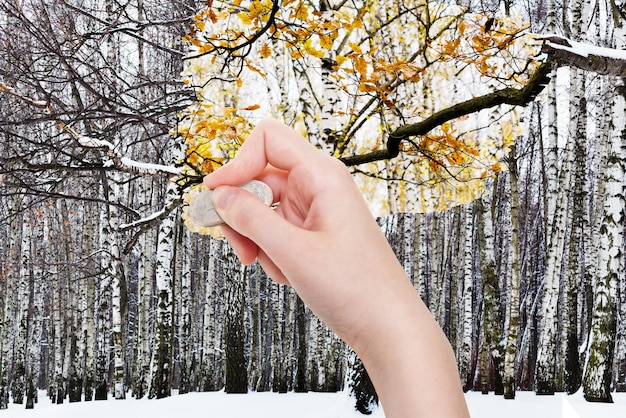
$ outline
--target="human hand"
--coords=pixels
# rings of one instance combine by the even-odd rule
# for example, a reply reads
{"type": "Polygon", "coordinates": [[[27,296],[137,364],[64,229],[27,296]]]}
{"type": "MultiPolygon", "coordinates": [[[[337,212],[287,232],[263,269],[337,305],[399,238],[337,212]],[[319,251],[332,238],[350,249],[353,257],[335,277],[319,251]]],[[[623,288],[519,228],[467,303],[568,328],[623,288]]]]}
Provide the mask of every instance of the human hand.
{"type": "Polygon", "coordinates": [[[248,264],[257,259],[269,276],[277,282],[293,286],[298,294],[314,313],[355,350],[368,370],[388,417],[444,417],[468,417],[451,348],[442,332],[413,288],[370,212],[346,167],[338,160],[322,153],[288,127],[276,121],[264,120],[255,129],[243,145],[234,160],[205,178],[205,185],[212,190],[214,206],[227,225],[221,228],[243,264],[248,264]],[[234,186],[256,178],[269,185],[279,206],[273,211],[251,194],[234,186]]]}
{"type": "Polygon", "coordinates": [[[292,285],[308,306],[341,337],[349,343],[354,340],[359,332],[358,328],[372,307],[370,299],[372,293],[383,297],[386,288],[379,279],[388,275],[393,270],[402,275],[401,269],[346,167],[339,161],[322,153],[285,125],[272,120],[265,120],[260,123],[243,145],[235,159],[220,169],[206,177],[205,186],[215,190],[213,195],[216,209],[228,226],[223,228],[224,234],[243,263],[248,264],[257,259],[269,276],[277,282],[292,285]],[[275,201],[281,204],[274,210],[269,209],[250,194],[234,187],[219,187],[225,185],[237,185],[256,178],[272,187],[275,201]]]}

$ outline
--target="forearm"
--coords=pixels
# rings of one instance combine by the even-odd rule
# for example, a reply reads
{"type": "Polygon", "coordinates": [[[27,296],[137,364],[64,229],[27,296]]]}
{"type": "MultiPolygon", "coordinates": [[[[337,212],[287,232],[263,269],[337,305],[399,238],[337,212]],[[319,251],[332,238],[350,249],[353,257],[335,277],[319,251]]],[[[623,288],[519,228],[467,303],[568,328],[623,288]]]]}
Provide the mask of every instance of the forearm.
{"type": "Polygon", "coordinates": [[[372,380],[381,400],[387,418],[408,417],[469,417],[463,395],[452,349],[441,329],[405,277],[407,289],[399,289],[392,303],[386,304],[385,311],[377,312],[377,316],[371,319],[372,332],[355,344],[357,353],[361,358],[372,380]]]}

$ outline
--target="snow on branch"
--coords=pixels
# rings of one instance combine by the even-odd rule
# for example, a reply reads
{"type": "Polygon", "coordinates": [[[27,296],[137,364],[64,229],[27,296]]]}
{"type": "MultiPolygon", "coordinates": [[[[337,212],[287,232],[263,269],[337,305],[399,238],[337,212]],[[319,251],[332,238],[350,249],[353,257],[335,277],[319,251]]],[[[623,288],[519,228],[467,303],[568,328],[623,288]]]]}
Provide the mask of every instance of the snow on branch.
{"type": "Polygon", "coordinates": [[[45,101],[37,100],[21,95],[12,88],[1,82],[0,83],[0,91],[7,93],[21,100],[34,107],[42,109],[46,109],[49,104],[45,101]]]}
{"type": "Polygon", "coordinates": [[[604,75],[612,75],[620,77],[626,77],[626,51],[617,49],[600,47],[593,45],[574,41],[565,37],[558,35],[545,35],[535,38],[542,42],[541,48],[541,52],[547,55],[551,61],[562,66],[571,66],[604,75]]]}
{"type": "Polygon", "coordinates": [[[178,195],[175,197],[167,199],[164,207],[160,210],[150,215],[127,224],[123,224],[118,227],[119,232],[125,232],[137,228],[139,229],[134,233],[132,237],[125,246],[124,250],[124,254],[128,254],[137,241],[139,236],[156,224],[157,224],[167,217],[183,203],[182,196],[178,195]]]}
{"type": "Polygon", "coordinates": [[[66,126],[65,130],[78,141],[81,146],[91,148],[102,148],[106,149],[107,155],[110,159],[110,165],[105,162],[105,166],[112,166],[126,172],[156,175],[160,174],[167,175],[176,175],[180,174],[180,169],[175,167],[157,164],[147,163],[136,161],[120,154],[112,143],[108,141],[96,138],[78,135],[74,130],[66,126]]]}

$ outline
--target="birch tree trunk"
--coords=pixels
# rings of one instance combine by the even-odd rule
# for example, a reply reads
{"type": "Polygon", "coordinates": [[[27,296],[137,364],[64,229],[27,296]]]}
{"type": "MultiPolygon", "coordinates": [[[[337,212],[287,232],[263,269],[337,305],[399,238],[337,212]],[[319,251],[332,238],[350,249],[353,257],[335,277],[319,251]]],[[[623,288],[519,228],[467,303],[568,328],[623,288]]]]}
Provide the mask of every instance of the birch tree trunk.
{"type": "MultiPolygon", "coordinates": [[[[120,256],[121,254],[117,234],[117,229],[120,215],[116,205],[109,205],[106,222],[103,232],[105,239],[105,248],[108,252],[106,273],[110,279],[111,287],[111,326],[113,345],[114,362],[113,367],[113,387],[115,399],[125,399],[125,346],[123,324],[126,318],[127,304],[126,284],[120,256]]],[[[116,203],[119,199],[120,193],[116,178],[108,179],[105,184],[109,201],[116,203]]]]}
{"type": "Polygon", "coordinates": [[[579,389],[581,382],[578,342],[579,338],[578,329],[579,316],[578,297],[583,281],[583,276],[586,254],[585,247],[589,247],[582,240],[583,229],[588,223],[583,220],[588,217],[587,191],[585,187],[586,167],[586,111],[586,100],[584,96],[584,74],[577,73],[575,69],[570,69],[573,74],[572,89],[575,92],[570,109],[577,112],[570,127],[574,143],[573,167],[574,173],[574,183],[572,190],[571,227],[569,241],[569,263],[563,274],[563,300],[561,315],[562,321],[562,346],[564,369],[564,390],[568,393],[574,393],[579,389]]]}
{"type": "Polygon", "coordinates": [[[204,325],[201,364],[199,372],[199,390],[208,391],[222,390],[224,373],[223,366],[223,345],[221,320],[223,276],[220,263],[223,244],[222,241],[208,240],[208,262],[206,267],[207,275],[205,282],[204,325]]]}
{"type": "Polygon", "coordinates": [[[416,237],[417,241],[416,246],[416,279],[414,279],[414,286],[418,291],[421,298],[428,307],[429,304],[429,273],[430,271],[428,266],[429,260],[429,253],[427,235],[429,229],[428,216],[424,214],[420,214],[416,223],[417,232],[416,237]]]}
{"type": "MultiPolygon", "coordinates": [[[[31,249],[32,231],[30,219],[24,213],[20,217],[22,220],[20,264],[18,279],[17,308],[16,316],[18,329],[17,329],[14,352],[13,377],[13,381],[11,385],[11,392],[14,404],[23,404],[26,387],[26,356],[29,326],[30,294],[31,254],[31,249]]],[[[27,198],[24,203],[28,204],[27,198]]]]}
{"type": "MultiPolygon", "coordinates": [[[[596,138],[591,145],[591,158],[588,164],[589,172],[583,179],[589,178],[590,198],[583,201],[584,211],[589,217],[582,217],[582,239],[585,244],[585,252],[583,280],[579,297],[580,313],[581,319],[579,335],[588,337],[591,328],[593,305],[593,282],[597,274],[598,267],[597,263],[598,257],[600,230],[603,216],[604,188],[604,168],[607,164],[607,153],[610,134],[611,116],[611,102],[603,99],[595,106],[589,106],[590,116],[595,110],[595,117],[588,118],[595,123],[596,138]]],[[[612,83],[604,76],[600,81],[599,97],[605,98],[613,88],[612,83]]],[[[585,363],[589,344],[589,338],[584,338],[583,345],[579,349],[580,358],[579,365],[585,363]]],[[[596,25],[596,29],[593,34],[595,43],[601,42],[602,36],[600,29],[600,25],[596,25]]],[[[601,20],[600,9],[595,7],[593,19],[597,21],[601,20]]]]}
{"type": "Polygon", "coordinates": [[[256,391],[265,391],[262,384],[263,376],[263,345],[264,341],[263,324],[261,318],[266,307],[266,300],[261,301],[264,297],[262,274],[254,266],[250,266],[248,272],[248,278],[249,282],[245,299],[247,301],[245,309],[246,323],[249,329],[249,336],[250,346],[248,375],[249,381],[248,385],[251,390],[256,391]]]}
{"type": "Polygon", "coordinates": [[[296,295],[294,289],[288,286],[281,286],[283,291],[283,307],[285,314],[284,319],[285,319],[281,342],[284,355],[283,362],[285,365],[281,379],[281,385],[284,385],[284,391],[288,391],[293,390],[293,386],[296,354],[295,351],[295,311],[296,295]]]}
{"type": "MultiPolygon", "coordinates": [[[[9,278],[11,276],[5,273],[7,278],[0,287],[0,299],[2,303],[0,314],[0,410],[8,409],[9,391],[8,377],[9,373],[8,369],[9,367],[8,356],[10,351],[9,349],[10,341],[8,329],[10,324],[9,319],[9,315],[7,315],[7,307],[10,299],[7,295],[9,288],[8,284],[5,282],[13,282],[9,278]]],[[[11,268],[10,267],[5,269],[7,270],[11,268]]]]}
{"type": "Polygon", "coordinates": [[[77,335],[76,318],[77,314],[76,291],[77,283],[75,271],[73,267],[76,257],[76,249],[72,237],[70,216],[70,210],[65,201],[61,199],[59,203],[60,219],[59,226],[61,234],[59,244],[64,261],[64,265],[58,278],[61,282],[64,295],[59,295],[59,301],[63,300],[61,317],[63,332],[63,337],[61,342],[62,370],[63,381],[66,386],[65,393],[70,402],[76,402],[81,400],[82,384],[78,375],[81,367],[78,363],[77,352],[77,335]]]}
{"type": "MultiPolygon", "coordinates": [[[[109,205],[108,212],[108,230],[105,234],[108,240],[106,249],[109,253],[108,274],[111,278],[111,310],[111,326],[114,358],[113,363],[113,388],[115,399],[125,399],[125,333],[124,325],[126,321],[127,305],[126,283],[124,275],[120,248],[117,235],[120,216],[119,210],[115,204],[119,202],[121,196],[118,176],[114,173],[111,177],[111,181],[105,181],[105,194],[113,205],[109,205]]],[[[120,41],[119,32],[111,31],[106,34],[106,66],[111,82],[107,93],[111,98],[111,102],[107,104],[111,112],[118,113],[118,86],[120,78],[118,74],[121,66],[120,41]]],[[[116,25],[118,17],[117,5],[111,0],[105,0],[105,21],[112,26],[116,25]]],[[[124,137],[116,144],[120,149],[124,150],[124,137]]],[[[111,136],[116,135],[114,130],[111,136]]]]}
{"type": "Polygon", "coordinates": [[[26,409],[33,409],[35,404],[38,400],[37,394],[40,366],[43,329],[43,323],[44,295],[46,287],[45,274],[46,272],[44,263],[46,250],[49,243],[47,239],[48,229],[48,224],[46,218],[38,220],[36,238],[34,243],[35,259],[33,266],[33,279],[32,283],[33,293],[33,299],[30,323],[31,330],[29,336],[27,359],[26,392],[26,409]]]}
{"type": "Polygon", "coordinates": [[[247,393],[248,389],[247,363],[244,350],[245,337],[244,330],[244,322],[245,267],[239,263],[231,247],[227,245],[227,250],[223,255],[224,269],[225,317],[224,329],[226,360],[226,376],[225,389],[226,393],[247,393]]]}
{"type": "Polygon", "coordinates": [[[618,327],[616,335],[615,364],[614,376],[615,376],[615,392],[626,392],[626,322],[623,318],[626,318],[626,280],[621,280],[619,284],[619,291],[618,289],[619,298],[617,302],[618,308],[618,318],[622,319],[618,321],[618,327]]]}
{"type": "MultiPolygon", "coordinates": [[[[155,343],[151,366],[151,375],[149,391],[149,398],[163,398],[171,395],[172,351],[173,327],[173,279],[172,270],[174,241],[173,228],[177,213],[172,213],[162,221],[159,227],[156,255],[156,278],[157,300],[155,343]]],[[[172,182],[168,187],[168,194],[173,193],[176,186],[172,182]]]]}
{"type": "Polygon", "coordinates": [[[457,347],[457,355],[459,367],[459,372],[464,391],[471,390],[473,377],[470,372],[471,352],[472,346],[473,312],[472,306],[473,294],[474,234],[474,204],[468,204],[464,206],[463,251],[463,288],[462,297],[459,302],[462,306],[461,310],[463,317],[460,323],[460,343],[457,347]]]}
{"type": "MultiPolygon", "coordinates": [[[[284,351],[285,347],[283,343],[285,337],[286,325],[286,310],[284,294],[285,288],[276,283],[271,283],[271,293],[270,293],[272,309],[272,337],[273,341],[272,360],[272,371],[273,375],[272,384],[272,391],[282,393],[287,392],[287,383],[285,378],[287,366],[285,361],[286,355],[284,351]]],[[[312,373],[319,377],[319,353],[317,350],[318,338],[314,337],[309,341],[314,342],[312,356],[314,360],[312,373]]],[[[316,327],[316,331],[320,328],[316,327]]]]}
{"type": "MultiPolygon", "coordinates": [[[[133,378],[133,394],[135,398],[140,399],[147,395],[150,375],[151,350],[154,334],[151,324],[153,324],[151,314],[153,310],[153,285],[155,273],[154,259],[157,236],[154,230],[150,229],[141,235],[138,242],[138,264],[137,273],[138,277],[137,294],[137,326],[136,331],[137,337],[135,363],[133,378]]],[[[143,179],[139,185],[138,196],[140,207],[153,208],[156,198],[153,188],[154,184],[151,179],[143,179]]]]}
{"type": "Polygon", "coordinates": [[[19,194],[15,194],[10,201],[9,210],[11,215],[8,222],[8,260],[6,264],[3,298],[2,323],[0,347],[0,409],[7,409],[10,396],[10,378],[13,372],[15,335],[18,325],[16,320],[17,304],[17,294],[20,271],[19,265],[21,246],[22,220],[21,212],[22,198],[19,194]]]}
{"type": "Polygon", "coordinates": [[[177,240],[175,260],[175,275],[180,278],[180,286],[179,299],[180,315],[178,319],[179,366],[180,372],[179,393],[189,393],[192,389],[192,380],[193,370],[192,368],[195,363],[192,349],[191,316],[192,300],[191,295],[192,291],[190,257],[191,252],[189,244],[189,233],[184,224],[179,222],[177,225],[177,240]]]}
{"type": "Polygon", "coordinates": [[[626,101],[623,80],[614,97],[613,112],[613,127],[610,139],[605,176],[605,195],[602,224],[600,234],[597,276],[594,281],[593,292],[593,316],[589,338],[590,342],[583,375],[583,386],[585,398],[589,401],[612,402],[611,389],[617,320],[616,297],[618,282],[625,280],[622,265],[623,237],[625,209],[624,187],[626,155],[624,147],[626,146],[626,128],[623,116],[626,112],[626,101]]]}
{"type": "MultiPolygon", "coordinates": [[[[105,400],[108,398],[110,346],[111,318],[111,311],[112,279],[108,272],[109,261],[108,250],[109,235],[108,230],[110,224],[106,207],[100,211],[100,219],[101,231],[99,235],[99,243],[101,251],[100,266],[103,273],[99,278],[98,289],[96,298],[97,302],[96,335],[95,371],[94,376],[94,400],[105,400]]],[[[102,185],[103,191],[108,189],[106,177],[103,177],[102,185]]]]}
{"type": "MultiPolygon", "coordinates": [[[[171,212],[159,225],[156,252],[156,265],[155,269],[156,281],[157,299],[155,340],[151,364],[149,398],[163,398],[171,395],[171,385],[173,370],[172,358],[173,354],[174,324],[174,270],[175,226],[180,214],[178,210],[171,212]]],[[[178,186],[175,181],[171,180],[167,184],[164,199],[165,206],[176,200],[179,194],[178,186]]],[[[174,143],[168,156],[171,162],[176,163],[184,157],[183,145],[179,143],[174,143]]]]}
{"type": "MultiPolygon", "coordinates": [[[[548,101],[547,105],[548,121],[546,169],[545,177],[547,181],[544,209],[546,254],[546,267],[543,288],[543,296],[541,308],[541,315],[542,321],[540,327],[538,356],[535,378],[535,389],[538,394],[553,394],[556,389],[557,371],[557,357],[556,312],[559,286],[560,268],[564,232],[565,204],[562,198],[563,192],[559,193],[558,144],[556,93],[556,80],[552,80],[548,87],[548,101]]],[[[549,34],[556,31],[556,4],[551,0],[547,6],[548,13],[547,20],[549,34]]]]}
{"type": "Polygon", "coordinates": [[[306,307],[303,301],[296,295],[295,317],[296,327],[296,354],[297,352],[296,369],[294,387],[294,391],[300,393],[307,392],[309,388],[307,381],[307,373],[308,353],[306,340],[307,338],[307,316],[306,307]]]}
{"type": "MultiPolygon", "coordinates": [[[[132,389],[134,397],[139,399],[147,395],[150,375],[151,348],[154,334],[150,326],[150,313],[153,307],[153,284],[155,271],[154,262],[154,256],[157,237],[153,229],[149,229],[139,237],[138,246],[138,252],[137,323],[136,332],[137,336],[134,371],[133,372],[132,389]]],[[[156,196],[153,179],[149,178],[139,180],[137,195],[138,205],[147,211],[152,209],[155,205],[156,196]]],[[[143,82],[147,77],[145,48],[146,44],[142,39],[138,37],[137,46],[137,70],[138,82],[143,82]]],[[[137,0],[137,21],[145,21],[144,0],[137,0]]],[[[148,142],[144,140],[140,148],[140,156],[148,155],[149,151],[148,142]]],[[[141,89],[141,102],[148,100],[147,89],[141,89]]]]}
{"type": "Polygon", "coordinates": [[[64,372],[64,356],[68,339],[66,334],[67,330],[66,326],[65,309],[67,306],[67,291],[66,287],[67,283],[67,274],[69,255],[66,253],[64,245],[64,237],[62,231],[62,225],[64,221],[64,209],[59,201],[55,208],[55,224],[50,230],[49,241],[57,243],[53,256],[57,261],[57,266],[53,274],[54,280],[52,280],[50,302],[50,314],[52,321],[50,334],[52,350],[51,356],[54,360],[51,369],[49,394],[53,403],[62,404],[66,396],[67,384],[67,376],[64,372]]]}
{"type": "MultiPolygon", "coordinates": [[[[578,344],[578,326],[579,318],[578,297],[580,286],[583,281],[583,267],[585,263],[586,252],[582,236],[588,205],[586,182],[586,151],[587,147],[586,138],[587,112],[585,93],[585,73],[571,66],[570,71],[570,115],[569,132],[574,144],[572,171],[574,175],[570,198],[573,206],[569,212],[571,227],[569,239],[569,261],[564,269],[562,277],[563,283],[563,300],[561,312],[561,355],[563,359],[563,389],[570,394],[576,392],[580,386],[581,379],[578,344]]],[[[570,37],[578,41],[584,41],[584,36],[581,32],[582,22],[586,20],[586,3],[576,0],[571,5],[572,15],[571,32],[570,37]]]]}
{"type": "MultiPolygon", "coordinates": [[[[271,390],[272,384],[272,376],[274,365],[272,362],[273,350],[273,325],[272,320],[273,316],[272,311],[271,290],[274,285],[273,281],[265,275],[260,265],[257,265],[258,273],[263,277],[262,284],[261,303],[264,308],[262,311],[262,320],[264,325],[262,333],[262,359],[263,369],[261,378],[263,390],[271,390]]],[[[308,355],[304,354],[306,362],[302,371],[304,375],[300,378],[304,380],[305,390],[309,389],[307,369],[308,359],[308,355]]],[[[304,321],[305,333],[308,329],[308,314],[305,307],[303,306],[305,316],[304,321]]],[[[305,340],[301,353],[308,353],[308,341],[305,340]]]]}
{"type": "Polygon", "coordinates": [[[542,218],[541,191],[545,182],[536,183],[536,179],[541,170],[536,166],[541,165],[543,154],[540,123],[540,113],[537,104],[531,107],[527,146],[530,150],[528,157],[519,160],[520,173],[523,167],[524,176],[520,180],[523,191],[520,195],[520,236],[521,240],[520,247],[522,254],[522,275],[525,279],[525,285],[520,304],[520,316],[522,333],[518,350],[520,354],[519,386],[521,390],[534,390],[534,369],[536,356],[537,326],[537,309],[540,277],[543,276],[544,256],[543,242],[545,237],[542,218]]]}
{"type": "MultiPolygon", "coordinates": [[[[477,215],[478,245],[480,256],[480,265],[483,284],[483,319],[482,324],[485,345],[483,347],[491,358],[495,375],[494,389],[496,394],[503,394],[503,371],[504,355],[503,324],[500,308],[500,293],[498,279],[496,275],[494,248],[493,224],[491,208],[486,199],[482,198],[477,201],[477,215]]],[[[482,375],[488,371],[481,368],[482,375]]]]}
{"type": "MultiPolygon", "coordinates": [[[[301,114],[302,122],[306,131],[308,140],[312,142],[320,136],[318,118],[317,120],[319,105],[318,100],[313,93],[313,89],[311,86],[311,81],[308,75],[307,71],[309,67],[305,64],[307,57],[303,57],[302,60],[299,60],[293,63],[297,65],[302,64],[303,68],[294,65],[294,69],[296,81],[299,91],[299,106],[301,106],[301,114]]],[[[289,55],[289,51],[285,51],[285,54],[289,55]]]]}
{"type": "Polygon", "coordinates": [[[93,400],[94,384],[95,339],[97,334],[95,319],[94,315],[96,307],[95,299],[96,293],[96,273],[99,268],[96,262],[95,256],[98,242],[99,219],[97,210],[91,205],[88,204],[84,206],[84,225],[82,241],[82,255],[86,259],[84,274],[86,283],[82,286],[81,303],[82,320],[81,321],[81,330],[82,336],[81,341],[84,361],[83,382],[84,387],[83,392],[84,400],[89,401],[93,400]]]}
{"type": "Polygon", "coordinates": [[[517,376],[516,359],[518,343],[518,335],[520,315],[520,301],[519,303],[521,277],[520,268],[519,225],[519,203],[518,172],[516,150],[516,146],[512,145],[509,157],[509,174],[511,202],[510,214],[511,232],[511,277],[509,301],[507,305],[508,327],[506,334],[506,343],[504,359],[504,395],[505,399],[514,399],[517,382],[517,376]]]}

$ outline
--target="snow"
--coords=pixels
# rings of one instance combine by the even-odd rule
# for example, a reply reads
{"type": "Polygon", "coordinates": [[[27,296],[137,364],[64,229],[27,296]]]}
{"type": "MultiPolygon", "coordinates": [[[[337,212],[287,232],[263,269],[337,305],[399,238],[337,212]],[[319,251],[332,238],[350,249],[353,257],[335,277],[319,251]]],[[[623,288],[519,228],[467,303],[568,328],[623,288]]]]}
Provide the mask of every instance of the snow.
{"type": "Polygon", "coordinates": [[[569,46],[558,44],[554,42],[549,42],[550,46],[556,49],[559,49],[567,51],[583,57],[587,57],[590,55],[600,56],[610,58],[621,60],[626,60],[626,50],[622,50],[610,48],[606,48],[584,43],[574,41],[559,35],[542,35],[535,38],[539,40],[548,40],[551,38],[558,38],[567,42],[569,46]]]}
{"type": "Polygon", "coordinates": [[[142,171],[151,173],[164,172],[170,173],[176,175],[180,174],[180,169],[172,166],[168,166],[164,165],[147,163],[136,161],[126,157],[122,157],[121,162],[124,166],[137,168],[142,171]]]}
{"type": "MultiPolygon", "coordinates": [[[[344,418],[365,417],[354,410],[354,401],[346,392],[332,393],[281,394],[266,392],[241,395],[218,392],[190,393],[159,400],[136,399],[117,400],[84,402],[58,405],[51,404],[44,391],[39,393],[40,401],[33,410],[25,410],[23,405],[9,404],[9,414],[0,411],[0,415],[15,418],[145,418],[169,418],[173,417],[198,418],[202,417],[223,418],[251,417],[260,418],[344,418]]],[[[477,392],[470,392],[466,397],[472,417],[489,418],[549,418],[553,417],[572,418],[624,418],[626,410],[626,393],[613,393],[615,404],[589,403],[585,401],[581,392],[568,396],[560,393],[553,396],[537,396],[531,392],[518,392],[515,400],[507,400],[493,394],[483,395],[477,392]]],[[[380,407],[369,417],[384,418],[384,413],[380,407]]]]}
{"type": "Polygon", "coordinates": [[[127,230],[150,222],[158,218],[164,214],[166,210],[160,210],[150,215],[140,219],[132,222],[119,225],[120,230],[127,230]]]}
{"type": "MultiPolygon", "coordinates": [[[[122,156],[120,159],[120,163],[124,166],[130,168],[134,168],[147,173],[156,173],[163,172],[175,175],[180,174],[180,169],[176,167],[142,162],[138,161],[122,156]]],[[[92,148],[107,148],[112,151],[115,150],[115,146],[111,142],[93,137],[81,136],[77,136],[77,139],[81,146],[92,148]]],[[[105,167],[113,165],[113,163],[105,162],[105,167]]]]}
{"type": "Polygon", "coordinates": [[[85,136],[78,136],[77,140],[78,140],[79,144],[85,147],[100,148],[107,148],[113,151],[114,147],[109,141],[103,140],[97,138],[85,136]]]}

